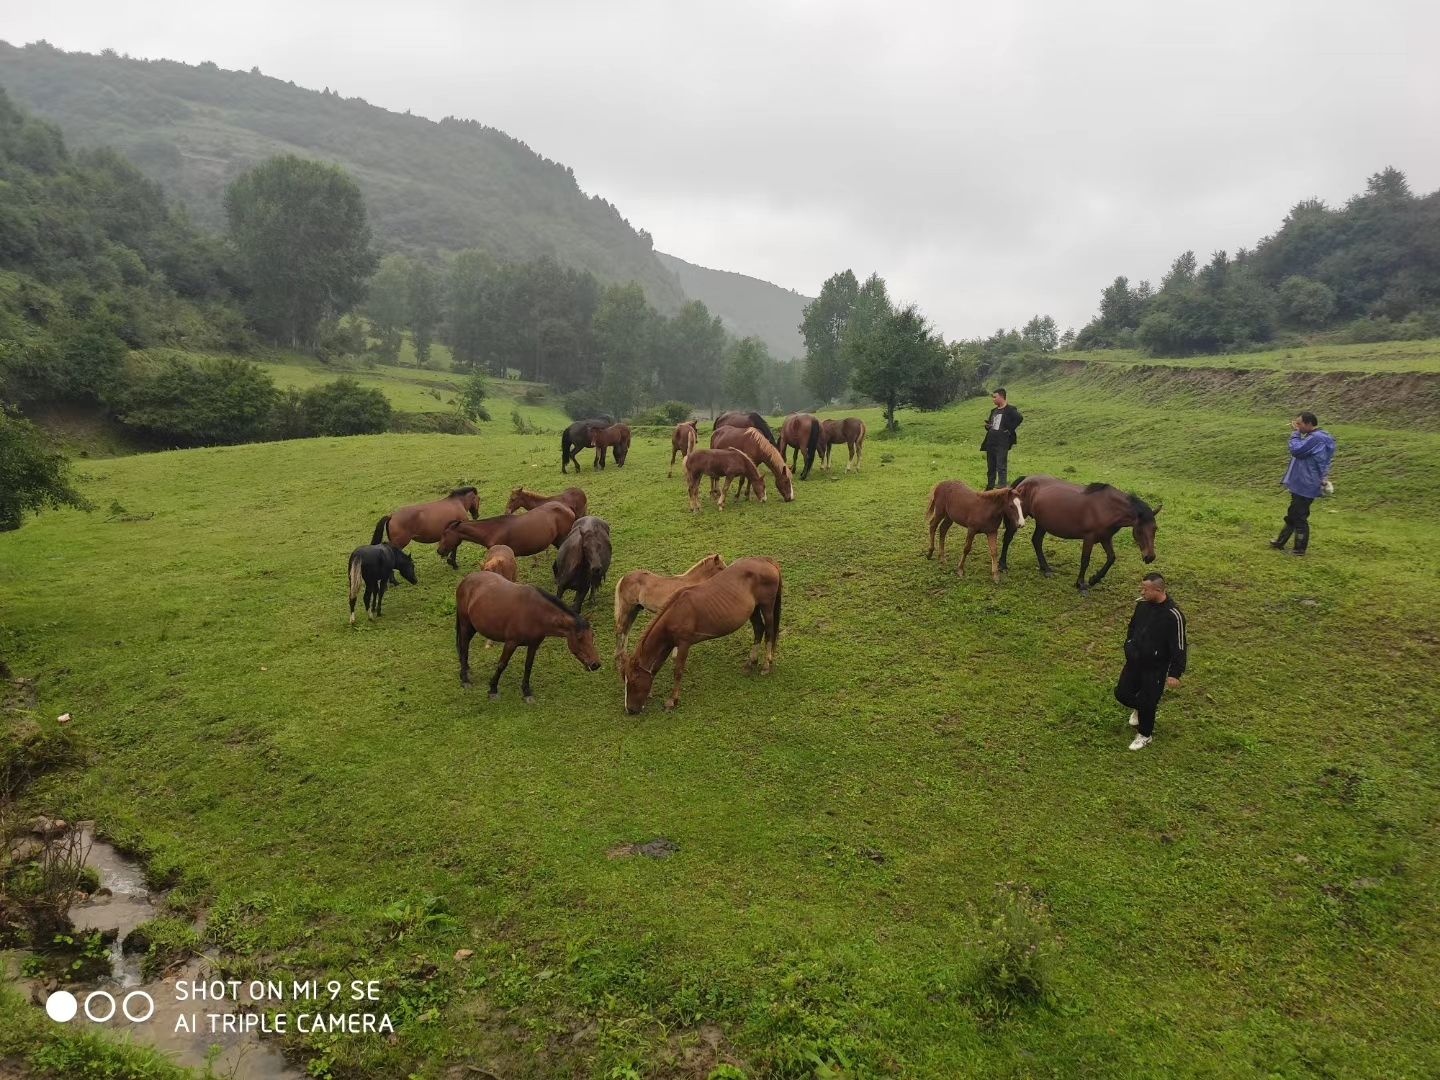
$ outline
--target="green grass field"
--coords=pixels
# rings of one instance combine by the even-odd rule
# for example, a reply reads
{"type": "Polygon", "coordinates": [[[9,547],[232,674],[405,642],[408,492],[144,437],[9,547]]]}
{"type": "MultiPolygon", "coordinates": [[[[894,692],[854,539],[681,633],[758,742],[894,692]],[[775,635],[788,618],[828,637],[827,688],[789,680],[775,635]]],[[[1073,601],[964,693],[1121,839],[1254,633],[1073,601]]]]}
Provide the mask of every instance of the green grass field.
{"type": "MultiPolygon", "coordinates": [[[[1055,578],[1041,579],[1024,536],[999,587],[991,584],[983,548],[964,581],[922,557],[926,494],[940,478],[983,482],[979,399],[938,414],[901,413],[902,432],[887,438],[873,413],[862,474],[812,475],[796,500],[687,514],[682,479],[665,479],[669,440],[639,439],[624,470],[584,471],[581,482],[614,531],[614,579],[637,566],[678,573],[707,552],[776,557],[785,577],[781,650],[773,676],[743,675],[748,634],[703,644],[692,651],[680,710],[625,716],[614,668],[587,674],[557,641],[541,649],[528,708],[513,665],[498,703],[458,687],[452,621],[455,574],[420,547],[420,585],[391,592],[382,621],[346,627],[344,560],[389,509],[473,481],[493,514],[513,484],[559,490],[556,438],[512,435],[503,412],[476,437],[397,435],[186,451],[90,463],[86,493],[146,521],[52,512],[0,538],[0,652],[16,675],[37,675],[42,720],[69,710],[91,764],[44,780],[29,795],[35,808],[83,819],[143,851],[180,906],[204,905],[211,950],[234,972],[272,977],[380,978],[399,1039],[337,1036],[300,1045],[316,1077],[589,1076],[1425,1077],[1440,1074],[1437,609],[1440,604],[1440,434],[1338,423],[1337,496],[1315,505],[1311,557],[1294,561],[1265,546],[1280,524],[1288,417],[1054,378],[1010,385],[1027,418],[1010,469],[1113,482],[1162,505],[1157,551],[1191,626],[1191,672],[1162,705],[1155,744],[1138,754],[1111,690],[1142,564],[1127,531],[1117,537],[1118,565],[1087,599],[1072,588],[1079,545],[1050,541],[1055,578]],[[1033,934],[1048,975],[1042,1000],[1011,1003],[986,959],[1033,934]],[[615,847],[665,837],[679,846],[671,859],[608,858],[615,847]],[[1028,897],[1031,924],[996,930],[1015,892],[1028,897]]],[[[612,650],[608,595],[593,609],[601,654],[612,650]]],[[[525,560],[521,579],[547,586],[549,562],[525,560]]],[[[471,655],[482,678],[497,653],[471,655]]]]}
{"type": "Polygon", "coordinates": [[[1104,350],[1060,353],[1062,359],[1121,364],[1157,364],[1178,367],[1334,372],[1440,373],[1440,339],[1419,341],[1398,341],[1362,344],[1329,344],[1289,347],[1228,355],[1181,358],[1152,358],[1137,350],[1104,350]]]}

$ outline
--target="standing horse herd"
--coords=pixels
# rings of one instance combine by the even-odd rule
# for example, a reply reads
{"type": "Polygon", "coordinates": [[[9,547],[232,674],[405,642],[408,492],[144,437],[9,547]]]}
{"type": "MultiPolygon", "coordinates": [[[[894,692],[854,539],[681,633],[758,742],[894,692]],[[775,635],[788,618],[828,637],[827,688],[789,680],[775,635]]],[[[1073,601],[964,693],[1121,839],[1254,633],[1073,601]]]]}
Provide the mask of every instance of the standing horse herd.
{"type": "MultiPolygon", "coordinates": [[[[487,549],[483,565],[460,580],[455,596],[455,639],[462,686],[470,686],[469,649],[476,634],[503,647],[489,686],[491,700],[498,698],[501,678],[518,647],[526,649],[521,695],[533,703],[531,677],[537,651],[546,638],[559,637],[588,671],[603,666],[583,607],[601,590],[613,559],[610,523],[590,513],[586,493],[575,486],[550,496],[514,487],[502,515],[480,519],[478,490],[466,485],[438,500],[399,508],[377,521],[370,544],[354,550],[347,565],[351,625],[357,596],[364,589],[364,609],[380,618],[385,590],[400,577],[417,584],[414,561],[404,549],[413,541],[436,544],[437,554],[458,570],[456,552],[466,540],[487,549]],[[553,593],[519,581],[518,559],[552,549],[553,593]],[[560,599],[567,591],[575,594],[573,608],[560,599]]],[[[713,553],[674,577],[643,569],[626,572],[614,590],[615,666],[624,684],[626,712],[642,711],[659,670],[674,657],[674,685],[664,707],[676,708],[690,648],[699,642],[732,634],[749,622],[755,635],[746,671],[754,671],[764,642],[763,674],[772,671],[779,639],[783,587],[780,565],[772,558],[748,557],[729,562],[713,553]],[[630,632],[642,611],[653,615],[632,652],[627,652],[630,632]]],[[[1156,515],[1162,509],[1102,482],[1083,486],[1038,473],[992,491],[977,492],[955,479],[934,486],[925,511],[931,559],[937,547],[943,565],[947,533],[956,524],[967,530],[956,573],[961,576],[976,535],[984,535],[990,548],[992,581],[999,583],[1015,533],[1033,522],[1032,542],[1042,574],[1052,575],[1042,547],[1046,535],[1083,542],[1077,587],[1083,593],[1102,580],[1116,560],[1113,537],[1129,527],[1146,564],[1155,560],[1156,515]],[[1095,544],[1102,546],[1107,560],[1093,576],[1085,578],[1095,544]]],[[[832,446],[847,445],[847,472],[861,470],[866,428],[860,419],[822,420],[808,413],[786,416],[778,438],[759,413],[725,412],[715,419],[709,449],[701,449],[698,421],[685,421],[674,428],[668,478],[680,456],[690,511],[700,510],[700,482],[709,476],[711,497],[722,512],[732,483],[739,480],[736,496],[766,502],[765,467],[784,503],[795,500],[796,468],[803,481],[817,461],[828,471],[832,446]]],[[[574,422],[562,433],[562,475],[584,447],[595,449],[594,468],[604,469],[611,450],[617,467],[625,467],[632,429],[608,416],[574,422]]]]}

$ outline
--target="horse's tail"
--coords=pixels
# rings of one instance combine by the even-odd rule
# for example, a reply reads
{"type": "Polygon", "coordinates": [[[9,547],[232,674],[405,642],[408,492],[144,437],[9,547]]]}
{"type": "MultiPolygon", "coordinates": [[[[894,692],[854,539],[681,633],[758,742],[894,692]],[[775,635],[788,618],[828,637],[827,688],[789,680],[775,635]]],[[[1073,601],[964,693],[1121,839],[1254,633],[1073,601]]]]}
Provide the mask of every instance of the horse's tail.
{"type": "Polygon", "coordinates": [[[925,513],[925,524],[927,529],[932,528],[932,523],[936,517],[937,504],[940,487],[938,483],[932,489],[925,513]]]}
{"type": "Polygon", "coordinates": [[[371,544],[380,544],[385,538],[387,528],[392,515],[385,515],[379,519],[376,526],[372,537],[371,544]]]}
{"type": "Polygon", "coordinates": [[[866,426],[863,420],[860,423],[860,428],[856,443],[856,449],[855,454],[857,462],[857,466],[863,452],[863,447],[867,432],[866,426]]]}
{"type": "Polygon", "coordinates": [[[779,446],[776,436],[764,418],[764,417],[757,413],[751,413],[748,417],[754,427],[762,433],[772,446],[779,446]]]}
{"type": "Polygon", "coordinates": [[[805,471],[808,476],[816,453],[819,448],[823,430],[822,422],[817,418],[812,417],[809,436],[805,451],[806,466],[805,471]]]}
{"type": "Polygon", "coordinates": [[[570,441],[568,429],[561,431],[562,467],[567,463],[570,455],[570,441]]]}
{"type": "Polygon", "coordinates": [[[360,554],[357,550],[350,558],[348,566],[348,580],[349,584],[348,599],[353,619],[353,613],[355,602],[363,586],[363,579],[360,554]]]}
{"type": "Polygon", "coordinates": [[[778,649],[778,639],[779,635],[782,604],[783,580],[777,580],[777,585],[773,610],[773,614],[768,631],[768,635],[770,643],[772,656],[778,649]]]}

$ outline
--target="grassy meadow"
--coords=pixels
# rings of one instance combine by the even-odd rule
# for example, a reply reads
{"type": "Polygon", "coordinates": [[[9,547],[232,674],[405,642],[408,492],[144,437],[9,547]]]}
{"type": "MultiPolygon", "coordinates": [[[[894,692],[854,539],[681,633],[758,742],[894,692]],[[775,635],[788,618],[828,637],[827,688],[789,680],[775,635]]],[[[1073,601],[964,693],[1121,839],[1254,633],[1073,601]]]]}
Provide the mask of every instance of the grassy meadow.
{"type": "MultiPolygon", "coordinates": [[[[1440,828],[1436,609],[1440,607],[1440,433],[1337,423],[1336,496],[1316,503],[1307,560],[1269,550],[1282,515],[1288,415],[1199,405],[1113,384],[1051,378],[1010,384],[1025,419],[1010,470],[1113,482],[1160,504],[1158,560],[1190,622],[1191,670],[1162,705],[1153,746],[1130,754],[1126,711],[1110,697],[1142,563],[1126,531],[1111,575],[1085,599],[1073,588],[1079,545],[1049,541],[1055,578],[1039,576],[1026,532],[1016,541],[1007,578],[992,586],[983,541],[963,581],[946,569],[922,558],[927,491],[946,477],[983,485],[980,398],[936,414],[904,413],[893,437],[872,412],[863,472],[811,475],[796,499],[687,513],[683,479],[665,479],[669,440],[639,438],[624,469],[582,472],[592,511],[612,522],[616,578],[637,567],[678,573],[708,552],[776,557],[785,574],[781,648],[772,676],[745,676],[748,632],[694,648],[679,710],[626,716],[614,667],[586,673],[557,640],[541,649],[526,707],[513,663],[497,703],[458,685],[452,619],[456,573],[416,547],[420,584],[390,592],[382,621],[346,626],[345,558],[389,509],[474,482],[489,515],[513,485],[559,490],[557,438],[513,435],[504,408],[479,436],[396,435],[207,449],[88,462],[85,492],[124,515],[48,513],[0,539],[0,652],[16,675],[37,676],[42,720],[70,711],[89,766],[43,779],[29,794],[36,809],[86,819],[140,852],[178,910],[207,912],[207,948],[238,976],[380,979],[399,1037],[330,1036],[296,1044],[313,1076],[1054,1077],[1160,1076],[1421,1077],[1440,1075],[1440,828]],[[672,858],[616,857],[618,846],[663,838],[679,846],[672,858]],[[1035,974],[1039,996],[1014,993],[1015,974],[1035,974]]],[[[608,588],[592,611],[602,656],[613,650],[608,588]]],[[[550,561],[524,559],[521,579],[547,587],[550,561]]],[[[479,684],[498,654],[472,649],[479,684]]]]}
{"type": "Polygon", "coordinates": [[[1356,344],[1315,344],[1291,346],[1227,355],[1210,355],[1185,358],[1154,358],[1139,350],[1119,349],[1060,353],[1062,359],[1129,365],[1161,365],[1194,368],[1336,372],[1440,373],[1440,341],[1430,339],[1356,344]]]}

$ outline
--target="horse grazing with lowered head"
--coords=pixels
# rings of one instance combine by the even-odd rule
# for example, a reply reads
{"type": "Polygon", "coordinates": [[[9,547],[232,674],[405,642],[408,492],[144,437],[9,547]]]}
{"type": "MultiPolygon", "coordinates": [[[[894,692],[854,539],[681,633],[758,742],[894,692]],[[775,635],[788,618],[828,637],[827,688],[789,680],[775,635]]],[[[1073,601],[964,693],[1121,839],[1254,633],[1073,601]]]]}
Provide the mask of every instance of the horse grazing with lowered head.
{"type": "Polygon", "coordinates": [[[564,591],[571,590],[576,593],[574,611],[580,612],[588,595],[593,597],[601,587],[611,564],[612,552],[609,523],[598,517],[586,516],[578,519],[562,541],[552,566],[557,596],[563,599],[564,591]]]}
{"type": "MultiPolygon", "coordinates": [[[[1032,542],[1041,571],[1047,578],[1052,572],[1043,550],[1043,539],[1048,534],[1084,542],[1076,586],[1083,593],[1101,581],[1116,560],[1112,539],[1121,528],[1129,527],[1146,565],[1155,560],[1156,516],[1162,508],[1159,504],[1153,509],[1137,496],[1103,483],[1093,483],[1085,487],[1046,475],[1031,475],[1015,482],[1011,488],[1020,498],[1023,512],[1031,518],[1035,527],[1032,542]],[[1085,576],[1093,548],[1098,543],[1105,549],[1106,561],[1098,572],[1087,581],[1085,576]]],[[[1006,556],[1015,531],[1007,524],[1000,559],[1000,570],[1008,570],[1006,556]]]]}
{"type": "Polygon", "coordinates": [[[585,516],[588,508],[588,498],[582,489],[574,487],[568,488],[556,495],[543,495],[517,486],[511,492],[505,508],[505,514],[512,514],[521,509],[530,510],[549,502],[559,502],[569,507],[577,518],[585,516]]]}
{"type": "Polygon", "coordinates": [[[561,442],[562,446],[562,473],[566,473],[569,463],[574,462],[578,472],[580,467],[576,452],[581,449],[594,446],[593,435],[594,431],[615,426],[615,420],[606,414],[598,417],[575,421],[562,432],[561,442]]]}
{"type": "Polygon", "coordinates": [[[824,430],[821,421],[810,413],[795,413],[785,417],[778,448],[782,456],[790,449],[792,470],[798,472],[800,479],[807,479],[817,454],[824,452],[824,430]],[[804,472],[799,472],[798,466],[799,455],[803,451],[805,458],[804,472]]]}
{"type": "Polygon", "coordinates": [[[549,502],[521,515],[504,515],[472,522],[454,521],[443,532],[437,551],[442,557],[451,557],[462,542],[468,540],[486,547],[502,544],[509,546],[517,557],[535,555],[552,545],[557,545],[574,524],[575,517],[569,507],[557,502],[549,502]]]}
{"type": "MultiPolygon", "coordinates": [[[[711,449],[733,449],[745,454],[757,466],[764,464],[769,467],[783,501],[790,502],[795,498],[792,472],[777,448],[771,445],[757,430],[729,427],[717,429],[712,434],[711,449]]],[[[742,478],[737,491],[737,497],[748,494],[748,480],[742,478]]]]}
{"type": "Polygon", "coordinates": [[[766,501],[765,485],[762,477],[749,457],[737,450],[729,449],[694,450],[684,461],[690,510],[697,513],[700,509],[699,488],[701,476],[711,477],[711,494],[721,512],[732,481],[737,477],[746,479],[762,504],[766,501]],[[725,482],[722,490],[717,485],[722,478],[725,482]]]}
{"type": "Polygon", "coordinates": [[[859,471],[866,432],[866,426],[860,418],[850,417],[842,420],[825,420],[821,421],[823,445],[821,452],[823,468],[828,471],[831,466],[831,450],[838,443],[846,443],[848,456],[846,471],[859,471]]]}
{"type": "Polygon", "coordinates": [[[364,586],[364,608],[372,619],[381,617],[384,594],[389,584],[396,583],[393,576],[397,572],[412,584],[418,584],[414,562],[409,554],[388,543],[358,547],[351,554],[348,564],[350,626],[354,626],[356,598],[364,586]]]}
{"type": "Polygon", "coordinates": [[[686,456],[695,449],[698,441],[698,421],[690,420],[677,424],[672,435],[672,456],[667,474],[667,479],[673,475],[673,467],[677,454],[683,461],[686,456]]]}
{"type": "Polygon", "coordinates": [[[752,428],[758,431],[773,445],[778,446],[778,441],[772,430],[763,416],[756,412],[727,411],[720,414],[714,421],[714,428],[729,427],[752,428]]]}
{"type": "MultiPolygon", "coordinates": [[[[404,549],[412,539],[424,543],[437,543],[448,523],[468,516],[473,520],[478,518],[478,493],[474,486],[455,488],[445,499],[402,507],[380,518],[375,527],[371,542],[373,546],[386,540],[395,547],[404,549]]],[[[452,558],[451,565],[456,566],[452,558]]]]}
{"type": "Polygon", "coordinates": [[[617,664],[625,654],[629,631],[642,610],[653,613],[662,609],[680,592],[713,577],[726,567],[721,555],[712,553],[699,561],[679,576],[663,576],[647,570],[632,571],[623,576],[616,585],[614,604],[617,664]]]}
{"type": "Polygon", "coordinates": [[[613,447],[616,466],[623,467],[631,444],[632,434],[631,428],[623,423],[617,423],[607,427],[593,429],[591,433],[592,444],[595,449],[594,467],[604,469],[607,465],[607,451],[613,447]]]}
{"type": "Polygon", "coordinates": [[[497,544],[488,548],[481,570],[498,574],[510,581],[516,582],[518,574],[518,566],[515,552],[508,545],[497,544]]]}
{"type": "Polygon", "coordinates": [[[522,686],[525,703],[535,703],[530,681],[536,652],[546,637],[564,637],[571,652],[588,671],[598,670],[602,664],[595,646],[592,627],[585,619],[570,611],[559,599],[532,586],[516,584],[495,573],[481,571],[467,574],[457,586],[455,628],[461,687],[470,687],[469,654],[471,641],[477,633],[491,641],[503,643],[503,651],[488,688],[491,701],[499,698],[498,684],[516,648],[524,644],[527,650],[522,686]]]}
{"type": "Polygon", "coordinates": [[[957,574],[963,578],[965,563],[977,532],[986,536],[990,552],[993,582],[998,583],[1000,579],[1000,566],[997,556],[997,536],[1002,524],[1012,529],[1024,528],[1025,519],[1020,498],[1009,487],[978,493],[958,480],[940,482],[932,490],[926,514],[930,545],[925,557],[931,558],[935,553],[937,529],[939,537],[939,562],[944,565],[946,536],[953,523],[961,525],[967,529],[965,544],[957,566],[957,574]]]}
{"type": "Polygon", "coordinates": [[[754,670],[762,637],[766,642],[763,673],[772,671],[778,640],[781,613],[782,579],[779,564],[768,558],[741,558],[712,577],[677,594],[648,626],[633,654],[622,659],[622,670],[625,680],[625,708],[631,715],[642,711],[652,689],[654,677],[673,652],[675,660],[675,686],[664,706],[669,710],[677,706],[688,652],[695,643],[732,634],[749,620],[755,633],[746,672],[754,670]]]}

